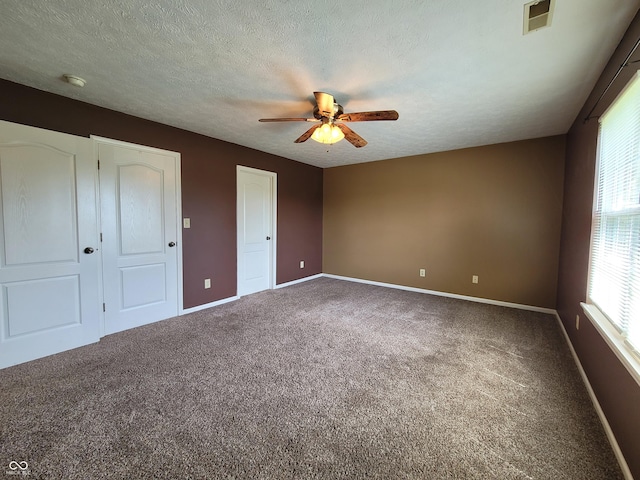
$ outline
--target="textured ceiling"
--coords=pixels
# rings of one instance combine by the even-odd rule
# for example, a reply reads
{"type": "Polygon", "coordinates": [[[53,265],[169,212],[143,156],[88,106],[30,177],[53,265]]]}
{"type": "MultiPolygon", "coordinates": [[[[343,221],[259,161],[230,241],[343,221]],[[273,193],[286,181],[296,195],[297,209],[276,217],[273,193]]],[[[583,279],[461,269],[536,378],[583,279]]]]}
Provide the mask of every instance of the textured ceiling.
{"type": "Polygon", "coordinates": [[[102,0],[5,0],[0,3],[0,78],[314,165],[325,167],[378,160],[566,133],[640,5],[640,0],[556,0],[551,26],[523,36],[523,6],[528,0],[353,0],[349,1],[263,0],[259,1],[159,0],[153,2],[102,0]],[[258,123],[260,117],[311,116],[314,90],[332,93],[347,112],[394,109],[401,115],[397,122],[349,123],[370,144],[358,150],[346,141],[327,147],[312,141],[296,145],[292,142],[311,125],[303,123],[258,123]],[[61,78],[67,72],[88,80],[83,89],[66,84],[61,78]]]}

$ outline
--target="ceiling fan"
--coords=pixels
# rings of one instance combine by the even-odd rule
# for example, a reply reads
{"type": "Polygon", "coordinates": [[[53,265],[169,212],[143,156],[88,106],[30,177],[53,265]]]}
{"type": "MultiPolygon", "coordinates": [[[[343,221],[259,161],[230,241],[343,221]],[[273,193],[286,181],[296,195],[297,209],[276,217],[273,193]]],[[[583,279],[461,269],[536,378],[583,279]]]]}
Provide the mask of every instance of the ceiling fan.
{"type": "Polygon", "coordinates": [[[330,144],[336,143],[344,138],[357,148],[364,147],[368,142],[342,122],[374,121],[385,120],[397,120],[399,116],[397,111],[390,110],[350,113],[344,113],[342,106],[337,103],[332,95],[322,92],[314,92],[316,105],[313,111],[314,118],[273,118],[259,119],[260,122],[277,122],[300,121],[317,123],[296,139],[294,143],[302,143],[310,138],[321,143],[330,144]]]}

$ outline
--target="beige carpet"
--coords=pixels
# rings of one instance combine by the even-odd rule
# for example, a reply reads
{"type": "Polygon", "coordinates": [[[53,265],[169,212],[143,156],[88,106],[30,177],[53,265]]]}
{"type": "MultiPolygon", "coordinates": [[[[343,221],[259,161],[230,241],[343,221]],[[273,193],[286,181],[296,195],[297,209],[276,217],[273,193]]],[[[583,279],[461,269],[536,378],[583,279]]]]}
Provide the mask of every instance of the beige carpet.
{"type": "Polygon", "coordinates": [[[10,462],[27,462],[30,478],[96,479],[101,478],[177,478],[266,479],[276,478],[483,479],[610,479],[623,478],[556,322],[553,316],[323,278],[278,290],[259,293],[222,306],[105,337],[100,343],[0,371],[0,474],[4,475],[10,462]]]}

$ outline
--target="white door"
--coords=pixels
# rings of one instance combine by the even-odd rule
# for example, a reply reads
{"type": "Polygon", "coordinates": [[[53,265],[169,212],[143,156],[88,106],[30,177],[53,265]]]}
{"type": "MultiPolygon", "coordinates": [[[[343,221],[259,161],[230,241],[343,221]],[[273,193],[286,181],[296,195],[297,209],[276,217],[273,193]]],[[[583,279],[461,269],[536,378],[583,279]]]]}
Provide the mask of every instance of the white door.
{"type": "Polygon", "coordinates": [[[179,175],[179,154],[155,149],[99,139],[98,144],[101,209],[105,335],[172,317],[178,315],[179,282],[178,267],[178,217],[177,182],[179,175]]]}
{"type": "Polygon", "coordinates": [[[88,139],[0,121],[0,368],[6,367],[98,341],[100,334],[99,262],[96,199],[96,164],[93,157],[92,142],[88,139]]]}
{"type": "Polygon", "coordinates": [[[274,205],[276,182],[276,177],[275,173],[237,166],[237,191],[238,291],[239,296],[246,295],[274,287],[273,273],[275,237],[275,210],[274,205]]]}

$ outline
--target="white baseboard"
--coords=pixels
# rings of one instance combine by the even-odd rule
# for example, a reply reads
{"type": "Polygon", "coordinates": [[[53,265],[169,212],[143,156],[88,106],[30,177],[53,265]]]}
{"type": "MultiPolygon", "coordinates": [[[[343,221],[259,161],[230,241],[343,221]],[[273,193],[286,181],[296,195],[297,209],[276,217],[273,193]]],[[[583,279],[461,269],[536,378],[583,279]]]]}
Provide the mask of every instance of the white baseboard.
{"type": "Polygon", "coordinates": [[[361,279],[330,274],[321,274],[325,277],[348,281],[392,288],[408,291],[464,300],[513,308],[550,314],[554,314],[557,312],[553,309],[520,304],[476,297],[436,291],[400,285],[361,279]]]}
{"type": "Polygon", "coordinates": [[[613,432],[592,388],[585,372],[577,355],[562,321],[556,311],[555,315],[565,338],[577,367],[596,411],[601,422],[621,469],[626,480],[633,480],[633,477],[613,432]]]}
{"type": "MultiPolygon", "coordinates": [[[[192,307],[187,309],[183,309],[179,315],[191,313],[220,305],[234,301],[238,300],[241,296],[235,295],[237,296],[229,297],[224,299],[209,303],[192,307]]],[[[273,288],[276,289],[283,288],[285,287],[315,279],[323,276],[323,274],[318,274],[277,285],[273,288]]]]}
{"type": "Polygon", "coordinates": [[[206,309],[227,303],[237,300],[241,297],[238,296],[229,297],[224,299],[193,307],[187,309],[183,309],[180,315],[191,313],[206,309]]]}
{"type": "Polygon", "coordinates": [[[321,273],[321,274],[312,275],[310,276],[299,279],[284,283],[276,285],[275,288],[276,289],[287,287],[296,284],[308,281],[319,278],[320,278],[325,275],[321,273]]]}
{"type": "MultiPolygon", "coordinates": [[[[213,307],[234,301],[238,300],[241,296],[235,295],[237,296],[229,297],[224,299],[209,303],[192,307],[187,309],[183,309],[180,315],[185,314],[191,313],[213,307]]],[[[284,288],[285,287],[315,279],[323,276],[323,274],[317,274],[281,284],[276,285],[274,289],[284,288]]]]}

